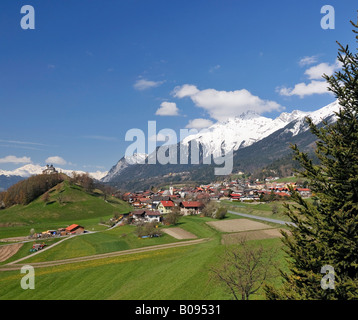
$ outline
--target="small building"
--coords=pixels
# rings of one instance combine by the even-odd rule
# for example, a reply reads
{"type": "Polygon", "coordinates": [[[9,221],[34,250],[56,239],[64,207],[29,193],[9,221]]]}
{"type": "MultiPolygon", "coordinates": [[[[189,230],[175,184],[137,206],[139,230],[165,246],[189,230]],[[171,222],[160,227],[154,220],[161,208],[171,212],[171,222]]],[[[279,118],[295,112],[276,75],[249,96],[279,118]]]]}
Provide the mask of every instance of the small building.
{"type": "Polygon", "coordinates": [[[136,222],[142,221],[144,220],[145,212],[147,211],[143,210],[138,210],[131,212],[131,215],[135,223],[136,222]]]}
{"type": "Polygon", "coordinates": [[[55,174],[59,172],[54,168],[54,166],[52,164],[50,165],[46,165],[46,169],[42,171],[42,174],[55,174]]]}
{"type": "Polygon", "coordinates": [[[296,190],[302,197],[307,198],[312,196],[312,193],[310,189],[308,188],[295,188],[295,192],[296,190]]]}
{"type": "Polygon", "coordinates": [[[80,234],[84,233],[85,230],[84,227],[81,226],[76,224],[73,224],[71,225],[66,228],[65,229],[67,233],[74,234],[80,234]]]}
{"type": "Polygon", "coordinates": [[[204,204],[198,201],[182,201],[180,205],[181,211],[182,214],[185,215],[196,214],[200,214],[202,209],[204,206],[204,204]]]}
{"type": "Polygon", "coordinates": [[[161,220],[162,216],[160,212],[156,210],[152,210],[146,209],[148,210],[138,210],[131,212],[131,216],[133,220],[134,223],[145,222],[161,222],[161,220]]]}
{"type": "Polygon", "coordinates": [[[242,194],[237,193],[233,193],[230,195],[231,201],[240,201],[241,195],[242,194]]]}
{"type": "Polygon", "coordinates": [[[161,213],[158,211],[157,210],[155,211],[146,210],[145,215],[145,219],[149,222],[161,222],[161,213]]]}

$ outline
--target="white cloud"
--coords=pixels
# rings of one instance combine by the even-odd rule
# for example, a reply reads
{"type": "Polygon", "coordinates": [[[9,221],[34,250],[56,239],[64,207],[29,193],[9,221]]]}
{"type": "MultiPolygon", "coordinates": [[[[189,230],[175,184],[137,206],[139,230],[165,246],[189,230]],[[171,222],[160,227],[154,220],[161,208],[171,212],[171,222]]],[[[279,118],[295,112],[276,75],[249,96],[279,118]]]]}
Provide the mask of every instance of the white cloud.
{"type": "Polygon", "coordinates": [[[16,164],[23,163],[30,163],[32,162],[30,157],[24,157],[26,156],[19,158],[18,157],[11,155],[7,156],[3,158],[0,158],[0,163],[12,163],[16,164]]]}
{"type": "Polygon", "coordinates": [[[57,156],[53,156],[48,158],[44,161],[47,163],[52,164],[63,165],[68,164],[66,163],[68,162],[61,157],[57,156]]]}
{"type": "Polygon", "coordinates": [[[251,110],[260,113],[268,112],[276,110],[283,110],[283,107],[273,101],[267,100],[263,100],[256,96],[252,95],[249,91],[245,89],[233,91],[218,91],[214,89],[198,90],[196,86],[186,84],[182,86],[174,88],[173,96],[179,98],[190,97],[196,106],[200,107],[206,110],[212,118],[221,121],[225,120],[228,118],[237,116],[248,110],[251,110]]]}
{"type": "Polygon", "coordinates": [[[179,110],[174,102],[163,102],[160,104],[160,108],[156,111],[155,115],[165,116],[175,116],[179,115],[179,110]]]}
{"type": "Polygon", "coordinates": [[[340,64],[337,60],[334,64],[322,63],[319,64],[311,67],[305,71],[305,75],[307,75],[309,79],[314,79],[319,80],[317,79],[322,79],[323,74],[330,76],[338,69],[342,66],[340,64]]]}
{"type": "Polygon", "coordinates": [[[285,88],[287,87],[278,88],[277,90],[280,94],[281,95],[286,96],[290,96],[297,95],[301,98],[308,95],[329,93],[328,89],[328,85],[326,81],[322,81],[312,80],[309,84],[303,83],[304,82],[295,85],[294,88],[285,88]]]}
{"type": "Polygon", "coordinates": [[[305,57],[301,59],[300,58],[299,65],[301,66],[305,66],[310,65],[317,62],[317,58],[319,57],[316,56],[307,56],[305,57]]]}
{"type": "Polygon", "coordinates": [[[181,98],[193,96],[198,93],[200,92],[197,88],[197,87],[193,85],[186,84],[184,85],[175,87],[172,93],[175,96],[173,97],[181,98]]]}
{"type": "MultiPolygon", "coordinates": [[[[293,88],[281,87],[276,88],[276,90],[280,95],[287,96],[291,96],[296,95],[302,98],[305,96],[316,94],[323,94],[332,93],[328,89],[328,83],[322,78],[323,74],[330,76],[337,70],[341,68],[341,64],[337,59],[334,64],[323,63],[313,66],[307,69],[304,73],[311,81],[308,83],[303,82],[296,84],[293,88]]],[[[313,57],[305,57],[307,61],[311,58],[313,62],[313,57]]],[[[305,63],[308,64],[308,62],[305,63]]]]}
{"type": "Polygon", "coordinates": [[[214,123],[210,120],[201,118],[196,119],[190,120],[186,127],[186,128],[193,129],[201,129],[206,128],[212,125],[214,123]]]}
{"type": "Polygon", "coordinates": [[[144,79],[138,79],[134,85],[134,88],[137,90],[143,91],[144,90],[160,86],[164,81],[152,81],[144,79]]]}

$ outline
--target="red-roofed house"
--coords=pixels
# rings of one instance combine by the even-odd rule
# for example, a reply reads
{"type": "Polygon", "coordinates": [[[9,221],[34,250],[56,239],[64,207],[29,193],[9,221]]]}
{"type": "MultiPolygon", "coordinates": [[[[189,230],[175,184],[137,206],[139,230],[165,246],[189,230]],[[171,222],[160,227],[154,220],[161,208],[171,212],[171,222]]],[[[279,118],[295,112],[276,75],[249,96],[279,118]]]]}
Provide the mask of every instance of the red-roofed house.
{"type": "Polygon", "coordinates": [[[159,213],[165,214],[171,212],[171,211],[174,207],[175,206],[173,202],[171,201],[161,201],[159,204],[157,209],[161,212],[159,213]]]}
{"type": "Polygon", "coordinates": [[[84,231],[84,227],[80,226],[76,224],[73,224],[71,225],[66,228],[65,229],[66,233],[75,234],[82,234],[84,231]]]}
{"type": "Polygon", "coordinates": [[[310,189],[308,188],[295,188],[296,191],[303,197],[310,197],[312,194],[310,189]]]}
{"type": "Polygon", "coordinates": [[[240,201],[241,195],[242,194],[236,193],[232,193],[230,196],[230,197],[232,201],[240,201]]]}

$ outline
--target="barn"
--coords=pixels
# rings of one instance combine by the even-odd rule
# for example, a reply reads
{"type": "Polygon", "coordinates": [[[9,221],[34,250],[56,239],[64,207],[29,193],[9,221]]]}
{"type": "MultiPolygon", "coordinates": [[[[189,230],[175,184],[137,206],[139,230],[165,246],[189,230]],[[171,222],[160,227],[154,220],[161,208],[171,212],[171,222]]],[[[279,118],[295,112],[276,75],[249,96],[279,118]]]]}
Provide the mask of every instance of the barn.
{"type": "Polygon", "coordinates": [[[74,234],[80,234],[84,233],[85,230],[84,227],[81,226],[76,224],[73,224],[71,225],[66,228],[65,229],[67,233],[74,234]]]}

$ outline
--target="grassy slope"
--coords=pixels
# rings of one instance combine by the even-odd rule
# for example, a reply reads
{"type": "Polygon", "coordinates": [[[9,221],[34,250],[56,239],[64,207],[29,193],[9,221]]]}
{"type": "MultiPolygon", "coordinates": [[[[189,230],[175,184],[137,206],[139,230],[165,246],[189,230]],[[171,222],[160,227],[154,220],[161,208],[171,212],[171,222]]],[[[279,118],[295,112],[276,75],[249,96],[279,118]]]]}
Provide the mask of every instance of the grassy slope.
{"type": "MultiPolygon", "coordinates": [[[[201,237],[212,238],[207,242],[192,246],[176,248],[109,258],[48,268],[41,268],[36,270],[36,290],[22,290],[20,286],[21,274],[15,271],[0,272],[0,299],[125,299],[177,299],[181,300],[190,299],[232,299],[225,289],[210,279],[210,267],[218,262],[225,247],[220,244],[221,233],[204,223],[212,219],[193,216],[194,217],[183,217],[179,226],[201,237]]],[[[88,241],[87,246],[81,247],[81,252],[98,253],[105,247],[113,249],[114,239],[119,233],[120,228],[98,234],[102,239],[96,248],[94,238],[87,238],[94,235],[81,236],[70,240],[83,241],[88,241]],[[107,243],[103,237],[107,237],[107,243]]],[[[263,245],[267,248],[281,246],[281,241],[277,239],[269,239],[253,242],[263,245]]],[[[281,266],[285,268],[282,250],[276,257],[281,266]]],[[[262,291],[251,298],[256,299],[264,299],[262,291]]],[[[274,283],[278,286],[280,282],[278,278],[274,283]]],[[[60,248],[66,241],[53,249],[60,248]]],[[[74,248],[79,244],[74,242],[74,248]]],[[[150,239],[136,239],[140,241],[150,239]]],[[[122,229],[122,232],[130,230],[122,229]]]]}
{"type": "MultiPolygon", "coordinates": [[[[208,242],[187,247],[174,248],[152,252],[135,254],[46,268],[36,269],[36,290],[23,290],[20,286],[22,274],[18,271],[0,272],[0,299],[136,299],[232,299],[223,287],[210,280],[210,266],[217,262],[225,247],[221,245],[221,234],[205,223],[213,219],[189,216],[181,219],[178,226],[195,234],[200,238],[211,238],[208,242]]],[[[62,206],[55,202],[46,207],[40,198],[25,208],[15,207],[0,213],[0,222],[7,222],[12,216],[16,222],[27,223],[25,227],[13,227],[15,235],[35,226],[41,230],[45,230],[66,224],[77,223],[96,228],[100,217],[105,218],[112,216],[114,212],[126,211],[127,207],[121,203],[106,203],[100,197],[86,194],[79,187],[72,188],[65,182],[60,191],[52,191],[50,200],[54,201],[60,192],[66,201],[62,206]],[[80,198],[81,205],[75,203],[80,198]]],[[[29,259],[25,263],[82,256],[176,241],[178,241],[167,234],[160,238],[148,239],[138,239],[133,234],[133,227],[126,226],[111,230],[75,237],[65,241],[52,249],[29,259]]],[[[280,239],[269,239],[255,242],[270,247],[276,247],[281,245],[280,239]]],[[[30,243],[25,245],[11,260],[17,259],[28,254],[30,243]]],[[[281,266],[285,267],[282,250],[277,257],[281,266]]],[[[263,299],[262,291],[252,299],[263,299]]],[[[240,218],[230,214],[228,218],[240,218]]],[[[279,279],[274,283],[279,285],[279,279]]],[[[13,228],[0,228],[4,230],[13,228]]]]}
{"type": "Polygon", "coordinates": [[[78,186],[70,186],[68,182],[64,181],[60,185],[59,189],[53,188],[50,192],[50,200],[47,205],[40,197],[26,206],[17,205],[5,210],[0,210],[0,226],[13,225],[9,227],[0,227],[0,238],[14,237],[19,236],[28,236],[32,227],[37,232],[64,227],[74,223],[82,225],[89,230],[103,230],[105,227],[98,225],[100,219],[105,220],[111,217],[116,213],[128,212],[131,208],[128,204],[120,200],[111,197],[105,202],[100,192],[92,194],[85,193],[82,188],[78,186]],[[62,203],[59,202],[59,197],[62,197],[62,203]]]}
{"type": "MultiPolygon", "coordinates": [[[[231,297],[223,287],[210,280],[210,273],[209,269],[212,264],[218,262],[219,255],[224,248],[214,240],[199,245],[161,250],[149,253],[142,253],[55,267],[37,269],[35,275],[35,290],[22,290],[20,286],[21,273],[13,271],[0,273],[0,299],[127,299],[139,300],[144,299],[225,299],[231,299],[231,297]]],[[[260,241],[268,247],[279,245],[279,239],[260,241]]],[[[251,298],[256,299],[263,299],[262,291],[251,298]]]]}
{"type": "MultiPolygon", "coordinates": [[[[134,233],[136,226],[127,225],[101,232],[74,237],[65,241],[52,249],[30,258],[26,260],[26,263],[48,261],[58,260],[104,253],[150,246],[155,245],[183,241],[174,238],[169,235],[164,233],[161,237],[155,238],[138,238],[134,233]]],[[[191,232],[200,238],[214,238],[220,237],[218,233],[204,222],[215,220],[210,218],[202,218],[194,216],[188,216],[182,217],[180,221],[176,226],[191,232]]]]}

